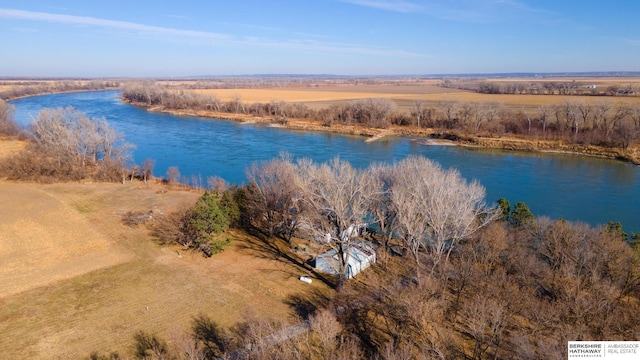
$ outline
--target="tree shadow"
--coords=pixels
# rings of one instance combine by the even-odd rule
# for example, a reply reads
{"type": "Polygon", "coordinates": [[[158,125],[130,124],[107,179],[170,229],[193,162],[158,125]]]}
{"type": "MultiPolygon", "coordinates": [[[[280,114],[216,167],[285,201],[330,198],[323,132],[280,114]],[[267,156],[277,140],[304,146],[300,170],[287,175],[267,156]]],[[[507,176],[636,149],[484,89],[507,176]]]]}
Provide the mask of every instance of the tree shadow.
{"type": "Polygon", "coordinates": [[[228,332],[217,324],[209,317],[203,314],[200,314],[192,319],[192,334],[195,340],[200,341],[203,345],[205,358],[217,358],[222,356],[227,352],[235,349],[232,338],[228,332]]]}
{"type": "Polygon", "coordinates": [[[317,289],[313,289],[303,293],[288,296],[285,302],[288,305],[294,310],[299,317],[306,320],[319,309],[326,308],[331,304],[332,300],[327,294],[317,289]]]}
{"type": "MultiPolygon", "coordinates": [[[[245,237],[242,241],[237,242],[237,247],[239,251],[259,258],[278,261],[288,265],[294,265],[312,277],[322,282],[331,288],[335,290],[337,282],[329,275],[320,273],[316,271],[312,264],[312,259],[303,259],[292,253],[288,243],[278,238],[270,238],[256,228],[243,229],[249,236],[245,237]]],[[[299,274],[291,272],[292,277],[299,274]]]]}

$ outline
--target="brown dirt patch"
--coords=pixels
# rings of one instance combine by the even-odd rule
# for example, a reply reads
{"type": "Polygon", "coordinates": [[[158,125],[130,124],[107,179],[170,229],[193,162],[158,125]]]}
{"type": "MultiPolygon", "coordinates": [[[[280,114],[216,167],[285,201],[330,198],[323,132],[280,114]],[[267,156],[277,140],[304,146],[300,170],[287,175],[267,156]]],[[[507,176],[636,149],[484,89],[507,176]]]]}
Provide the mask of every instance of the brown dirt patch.
{"type": "Polygon", "coordinates": [[[15,294],[19,292],[122,262],[126,257],[116,250],[85,220],[79,214],[44,192],[36,190],[33,185],[1,182],[0,187],[0,197],[3,201],[0,205],[0,266],[0,297],[15,294]]]}

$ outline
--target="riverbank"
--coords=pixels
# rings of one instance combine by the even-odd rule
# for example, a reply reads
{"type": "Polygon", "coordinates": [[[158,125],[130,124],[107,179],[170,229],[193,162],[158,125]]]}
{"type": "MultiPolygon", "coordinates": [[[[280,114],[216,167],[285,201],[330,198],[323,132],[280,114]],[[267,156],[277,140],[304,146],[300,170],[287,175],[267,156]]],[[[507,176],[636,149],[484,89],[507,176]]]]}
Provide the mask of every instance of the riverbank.
{"type": "Polygon", "coordinates": [[[149,106],[143,103],[131,102],[132,105],[144,107],[149,111],[167,113],[178,116],[192,116],[221,119],[250,124],[262,124],[281,127],[293,130],[306,131],[317,131],[368,137],[367,142],[378,141],[388,137],[413,137],[429,139],[429,144],[440,145],[444,144],[461,146],[516,151],[565,153],[599,157],[619,160],[640,166],[640,149],[635,145],[626,149],[605,147],[592,145],[568,144],[558,140],[528,139],[501,136],[497,137],[480,136],[468,134],[452,133],[437,131],[435,129],[393,125],[386,129],[369,128],[364,126],[354,125],[335,124],[328,126],[317,120],[289,118],[285,121],[268,116],[262,117],[247,114],[183,109],[179,110],[167,109],[161,106],[149,106]]]}

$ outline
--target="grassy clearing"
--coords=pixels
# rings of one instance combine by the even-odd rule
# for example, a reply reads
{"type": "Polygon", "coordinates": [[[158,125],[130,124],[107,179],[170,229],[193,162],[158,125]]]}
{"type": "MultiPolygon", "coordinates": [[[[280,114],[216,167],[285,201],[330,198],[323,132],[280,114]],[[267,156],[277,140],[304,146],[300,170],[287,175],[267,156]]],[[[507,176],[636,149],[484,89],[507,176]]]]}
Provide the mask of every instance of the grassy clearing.
{"type": "Polygon", "coordinates": [[[171,332],[188,330],[192,318],[202,312],[223,326],[229,326],[241,320],[244,313],[252,312],[273,318],[292,322],[296,321],[295,301],[310,290],[329,291],[319,280],[310,285],[296,280],[299,275],[308,275],[303,269],[283,260],[276,250],[243,233],[233,233],[234,244],[222,253],[206,259],[195,253],[185,252],[178,247],[162,247],[154,243],[144,227],[130,228],[120,223],[121,216],[128,211],[153,210],[157,213],[167,212],[185,202],[193,202],[200,195],[194,192],[171,190],[165,193],[160,185],[145,186],[139,183],[127,184],[65,184],[43,185],[0,182],[3,201],[0,205],[0,219],[3,219],[0,240],[3,266],[0,275],[2,287],[21,273],[22,288],[9,292],[5,291],[0,297],[0,347],[7,358],[61,359],[85,357],[93,350],[129,353],[133,336],[139,329],[168,338],[171,332]],[[28,236],[19,230],[36,226],[39,230],[28,236]],[[40,280],[43,275],[49,276],[45,284],[40,280]],[[30,215],[41,216],[38,221],[30,215]],[[7,227],[13,229],[9,237],[7,227]]]}

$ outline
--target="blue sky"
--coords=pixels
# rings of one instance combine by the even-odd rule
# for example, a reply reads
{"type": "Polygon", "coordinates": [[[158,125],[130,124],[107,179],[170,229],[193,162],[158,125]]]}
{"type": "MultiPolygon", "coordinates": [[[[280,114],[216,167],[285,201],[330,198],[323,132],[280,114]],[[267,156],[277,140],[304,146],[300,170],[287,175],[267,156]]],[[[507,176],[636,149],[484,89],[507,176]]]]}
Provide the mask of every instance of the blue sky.
{"type": "Polygon", "coordinates": [[[38,0],[8,1],[0,0],[0,76],[119,76],[136,77],[265,74],[307,74],[374,75],[529,72],[640,71],[640,1],[636,0],[535,0],[248,0],[220,1],[214,0],[182,1],[116,0],[102,1],[38,0]]]}

